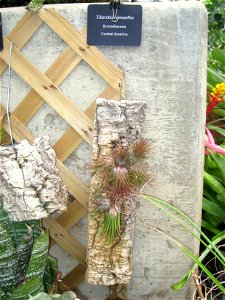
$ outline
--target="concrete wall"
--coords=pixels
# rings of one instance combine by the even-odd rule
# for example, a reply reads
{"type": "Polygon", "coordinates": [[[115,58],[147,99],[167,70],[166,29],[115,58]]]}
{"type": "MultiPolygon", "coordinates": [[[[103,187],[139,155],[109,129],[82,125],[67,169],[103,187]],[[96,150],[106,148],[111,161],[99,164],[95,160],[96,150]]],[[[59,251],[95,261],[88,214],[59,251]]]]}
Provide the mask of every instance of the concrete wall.
{"type": "MultiPolygon", "coordinates": [[[[207,39],[207,15],[205,9],[197,2],[165,2],[161,3],[143,3],[143,30],[142,45],[138,47],[98,47],[114,63],[125,70],[126,76],[127,99],[147,101],[148,105],[147,118],[145,125],[145,136],[151,140],[152,149],[149,161],[150,171],[154,174],[152,183],[148,189],[148,193],[169,201],[180,208],[195,220],[199,225],[201,216],[202,173],[203,167],[203,148],[205,113],[206,67],[207,39]]],[[[187,270],[191,263],[189,259],[171,242],[153,230],[146,228],[137,221],[134,252],[134,262],[133,279],[129,287],[129,300],[167,300],[171,299],[176,300],[191,299],[190,285],[179,293],[171,292],[170,285],[178,280],[187,270]]],[[[105,88],[106,84],[85,62],[81,62],[61,86],[62,91],[83,110],[105,88]]],[[[22,51],[41,71],[45,71],[65,47],[64,42],[44,24],[22,51]]],[[[197,250],[197,243],[167,216],[151,205],[145,200],[140,200],[140,207],[137,214],[148,223],[163,229],[170,236],[175,237],[182,241],[193,250],[197,250]]],[[[46,103],[29,123],[28,127],[37,136],[49,134],[53,143],[58,139],[68,126],[46,103]]],[[[87,185],[90,177],[88,166],[91,155],[91,147],[84,141],[79,148],[67,159],[66,165],[78,175],[87,185]]],[[[86,24],[87,4],[54,5],[54,7],[72,23],[81,30],[86,24]]],[[[6,36],[21,18],[25,12],[24,8],[1,9],[3,20],[3,31],[6,36]]],[[[30,89],[13,71],[12,78],[12,111],[30,89]]],[[[85,283],[79,286],[82,299],[103,300],[108,293],[108,288],[92,286],[85,283]]],[[[59,258],[59,266],[63,273],[71,270],[77,263],[56,245],[51,252],[59,258]]],[[[87,238],[86,219],[82,219],[80,223],[69,231],[85,245],[87,238]]],[[[7,92],[7,71],[1,78],[1,100],[5,105],[7,92]]]]}

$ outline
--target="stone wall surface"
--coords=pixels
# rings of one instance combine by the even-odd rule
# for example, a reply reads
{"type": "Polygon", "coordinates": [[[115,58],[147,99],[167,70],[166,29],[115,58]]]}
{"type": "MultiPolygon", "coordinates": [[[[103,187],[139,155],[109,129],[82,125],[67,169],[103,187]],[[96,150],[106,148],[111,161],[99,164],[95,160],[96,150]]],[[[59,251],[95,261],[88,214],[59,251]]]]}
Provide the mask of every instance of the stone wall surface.
{"type": "MultiPolygon", "coordinates": [[[[146,192],[169,201],[183,210],[199,224],[201,217],[201,207],[205,111],[207,38],[207,15],[203,6],[197,2],[165,2],[161,3],[143,3],[143,19],[142,42],[141,47],[98,47],[115,65],[125,70],[127,100],[147,101],[148,105],[145,127],[145,136],[150,139],[152,148],[149,160],[149,168],[153,175],[152,181],[146,192]]],[[[133,257],[133,279],[129,287],[129,300],[191,300],[190,285],[176,294],[169,287],[185,274],[191,262],[173,243],[152,229],[146,228],[137,219],[133,257]]],[[[85,62],[81,62],[59,88],[83,110],[104,90],[106,84],[85,62]]],[[[22,51],[41,71],[46,71],[66,45],[47,25],[43,24],[22,51]]],[[[198,246],[197,242],[168,217],[145,200],[140,199],[137,215],[147,223],[163,230],[170,236],[175,237],[195,252],[198,246]]],[[[37,136],[49,134],[53,144],[61,135],[69,127],[55,111],[45,104],[28,124],[28,128],[37,136]]],[[[89,163],[91,158],[91,146],[85,142],[66,160],[66,165],[79,176],[84,183],[88,184],[90,179],[89,163]]],[[[86,25],[87,4],[69,4],[67,5],[51,5],[80,30],[86,25]]],[[[25,8],[1,9],[3,21],[3,32],[7,36],[25,13],[25,8]]],[[[31,88],[12,71],[12,91],[11,110],[13,110],[31,88]]],[[[99,286],[92,286],[84,283],[79,286],[80,299],[103,300],[108,293],[108,288],[99,286]]],[[[64,274],[71,270],[77,262],[55,244],[51,252],[59,258],[59,266],[64,274]]],[[[87,221],[85,217],[69,231],[85,245],[87,241],[87,221]]],[[[7,91],[7,71],[1,76],[0,96],[2,103],[6,105],[7,91]]]]}

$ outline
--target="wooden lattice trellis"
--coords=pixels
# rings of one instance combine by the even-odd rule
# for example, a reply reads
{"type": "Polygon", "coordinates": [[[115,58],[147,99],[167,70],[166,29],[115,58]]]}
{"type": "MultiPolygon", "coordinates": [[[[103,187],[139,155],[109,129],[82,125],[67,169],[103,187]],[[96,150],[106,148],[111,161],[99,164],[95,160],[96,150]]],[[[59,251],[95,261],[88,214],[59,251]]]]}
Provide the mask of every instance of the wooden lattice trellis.
{"type": "MultiPolygon", "coordinates": [[[[19,104],[11,114],[11,119],[14,139],[18,142],[25,138],[32,142],[35,136],[26,127],[26,125],[46,101],[71,127],[61,136],[54,146],[57,156],[57,163],[60,171],[60,175],[71,194],[75,199],[69,206],[68,211],[59,216],[57,219],[49,218],[44,220],[44,226],[49,229],[51,238],[80,263],[64,277],[64,283],[72,289],[81,283],[84,279],[86,267],[86,249],[80,242],[68,233],[68,230],[87,214],[88,187],[79,180],[63,163],[69,156],[80,144],[84,140],[91,144],[92,142],[93,121],[95,109],[95,102],[94,100],[84,113],[67,97],[62,93],[58,87],[81,61],[85,60],[108,84],[107,88],[98,96],[104,98],[118,99],[125,96],[125,88],[123,72],[116,67],[95,47],[86,45],[85,30],[80,32],[61,15],[53,9],[42,9],[36,14],[27,12],[9,35],[4,38],[4,49],[0,54],[0,75],[6,69],[8,61],[10,42],[14,43],[11,65],[12,69],[27,83],[33,88],[19,104]],[[44,22],[69,45],[59,56],[44,74],[35,67],[20,51],[43,23],[44,22]]],[[[4,129],[8,132],[8,128],[7,123],[4,118],[5,112],[5,107],[1,104],[1,111],[0,120],[4,129]]]]}

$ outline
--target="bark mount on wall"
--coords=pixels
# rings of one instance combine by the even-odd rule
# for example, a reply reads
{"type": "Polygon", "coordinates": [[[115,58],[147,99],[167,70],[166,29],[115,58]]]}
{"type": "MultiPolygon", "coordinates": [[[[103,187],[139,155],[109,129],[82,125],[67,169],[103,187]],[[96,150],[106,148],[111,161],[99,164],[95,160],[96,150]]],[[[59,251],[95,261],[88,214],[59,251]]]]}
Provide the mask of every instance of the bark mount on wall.
{"type": "MultiPolygon", "coordinates": [[[[121,216],[122,221],[121,226],[123,228],[120,236],[117,235],[113,241],[109,242],[105,234],[102,234],[102,215],[97,213],[98,207],[98,195],[96,199],[96,192],[103,179],[96,172],[93,172],[90,187],[89,210],[89,236],[88,249],[87,270],[86,277],[88,282],[93,284],[110,286],[118,284],[127,284],[131,280],[132,270],[132,251],[134,232],[134,227],[135,219],[134,215],[135,205],[135,196],[130,197],[129,201],[125,201],[125,198],[117,197],[115,207],[123,208],[123,212],[121,216]]],[[[97,100],[97,105],[94,126],[93,154],[92,161],[94,165],[97,162],[101,169],[104,164],[104,160],[109,160],[117,145],[126,151],[127,147],[134,144],[142,138],[143,126],[145,115],[146,103],[138,101],[127,101],[125,100],[117,101],[101,98],[97,100]]],[[[107,199],[104,199],[104,205],[107,205],[107,199]]],[[[107,198],[107,191],[103,194],[107,198]]]]}
{"type": "Polygon", "coordinates": [[[56,166],[56,158],[55,153],[50,144],[50,139],[47,137],[36,138],[31,146],[27,140],[23,140],[21,143],[10,146],[0,146],[0,163],[1,167],[0,172],[0,199],[3,203],[5,209],[13,221],[19,221],[44,218],[54,212],[62,212],[66,210],[67,206],[68,194],[66,188],[58,174],[58,170],[56,166]]]}

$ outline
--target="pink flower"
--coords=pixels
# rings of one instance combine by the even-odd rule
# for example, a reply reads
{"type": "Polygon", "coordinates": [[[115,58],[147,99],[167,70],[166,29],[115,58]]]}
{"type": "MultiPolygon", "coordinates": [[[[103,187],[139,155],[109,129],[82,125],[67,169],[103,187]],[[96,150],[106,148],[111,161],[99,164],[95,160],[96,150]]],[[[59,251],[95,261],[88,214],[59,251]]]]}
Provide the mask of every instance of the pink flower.
{"type": "MultiPolygon", "coordinates": [[[[210,149],[216,151],[218,153],[225,155],[225,149],[221,147],[216,144],[212,135],[209,129],[207,127],[206,130],[206,134],[207,134],[205,142],[205,146],[210,149]]],[[[208,154],[208,152],[205,153],[208,154]]]]}

